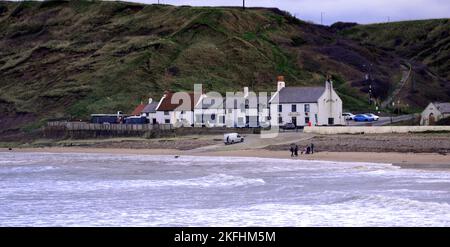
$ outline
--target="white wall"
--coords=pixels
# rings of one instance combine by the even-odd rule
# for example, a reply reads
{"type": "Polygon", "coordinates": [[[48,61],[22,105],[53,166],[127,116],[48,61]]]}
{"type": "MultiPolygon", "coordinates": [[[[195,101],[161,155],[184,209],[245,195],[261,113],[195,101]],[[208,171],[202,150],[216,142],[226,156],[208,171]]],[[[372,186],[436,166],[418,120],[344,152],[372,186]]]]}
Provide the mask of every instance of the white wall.
{"type": "Polygon", "coordinates": [[[149,121],[150,124],[153,124],[153,119],[156,119],[156,113],[143,113],[140,115],[146,117],[149,121]]]}
{"type": "Polygon", "coordinates": [[[328,125],[328,119],[333,117],[334,121],[334,125],[345,125],[345,119],[342,115],[342,101],[333,88],[327,83],[326,89],[322,96],[318,99],[318,125],[328,125]]]}
{"type": "Polygon", "coordinates": [[[196,126],[200,126],[203,124],[207,124],[208,120],[210,125],[209,127],[221,127],[225,125],[225,123],[222,123],[221,120],[222,117],[225,116],[224,111],[223,109],[195,109],[194,112],[194,121],[196,126]],[[215,120],[212,120],[210,116],[212,115],[213,113],[215,116],[215,120]],[[203,116],[203,123],[202,120],[202,114],[203,116]]]}
{"type": "Polygon", "coordinates": [[[321,126],[313,126],[309,127],[305,127],[304,130],[305,133],[328,134],[358,134],[362,133],[367,134],[375,134],[398,133],[420,132],[431,131],[450,131],[450,126],[367,126],[327,126],[329,127],[324,126],[320,127],[321,126]]]}
{"type": "Polygon", "coordinates": [[[431,113],[433,113],[435,121],[437,121],[444,117],[442,115],[441,113],[436,107],[433,103],[430,103],[424,110],[421,114],[421,119],[420,124],[423,125],[429,125],[429,117],[431,113]]]}
{"type": "Polygon", "coordinates": [[[169,120],[171,124],[175,127],[181,123],[182,123],[188,127],[193,124],[193,111],[183,111],[169,111],[169,114],[167,115],[164,114],[164,111],[157,111],[156,114],[156,118],[158,123],[160,124],[164,124],[167,122],[164,120],[169,120]]]}
{"type": "Polygon", "coordinates": [[[305,122],[305,117],[309,117],[309,120],[314,126],[316,123],[315,115],[318,114],[318,103],[298,103],[294,104],[281,104],[282,108],[282,112],[278,112],[278,104],[271,104],[270,108],[271,110],[271,125],[283,125],[287,123],[292,123],[292,117],[296,117],[296,123],[293,123],[299,126],[305,126],[309,124],[305,122]],[[305,111],[305,105],[309,105],[310,109],[308,115],[305,111]],[[292,105],[296,105],[296,112],[292,112],[292,105]],[[278,123],[278,117],[281,116],[282,120],[281,124],[278,123]]]}

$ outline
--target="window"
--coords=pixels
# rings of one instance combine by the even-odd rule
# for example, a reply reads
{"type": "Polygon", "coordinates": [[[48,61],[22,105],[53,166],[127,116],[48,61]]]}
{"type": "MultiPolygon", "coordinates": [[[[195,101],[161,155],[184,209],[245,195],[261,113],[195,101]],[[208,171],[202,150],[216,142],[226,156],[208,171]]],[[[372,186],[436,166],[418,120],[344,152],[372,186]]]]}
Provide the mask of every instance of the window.
{"type": "Polygon", "coordinates": [[[305,124],[308,124],[310,122],[310,118],[309,117],[305,117],[305,124]]]}
{"type": "Polygon", "coordinates": [[[164,115],[167,116],[169,115],[169,111],[164,111],[164,115]]]}
{"type": "Polygon", "coordinates": [[[291,104],[291,112],[297,112],[297,105],[293,104],[292,106],[291,104]]]}
{"type": "Polygon", "coordinates": [[[282,105],[278,105],[278,112],[282,112],[282,105]]]}
{"type": "Polygon", "coordinates": [[[310,112],[310,105],[309,104],[305,104],[304,107],[304,112],[310,112]]]}
{"type": "Polygon", "coordinates": [[[334,118],[328,118],[328,125],[334,125],[334,118]]]}
{"type": "Polygon", "coordinates": [[[165,119],[165,122],[166,124],[170,124],[170,119],[165,119]]]}

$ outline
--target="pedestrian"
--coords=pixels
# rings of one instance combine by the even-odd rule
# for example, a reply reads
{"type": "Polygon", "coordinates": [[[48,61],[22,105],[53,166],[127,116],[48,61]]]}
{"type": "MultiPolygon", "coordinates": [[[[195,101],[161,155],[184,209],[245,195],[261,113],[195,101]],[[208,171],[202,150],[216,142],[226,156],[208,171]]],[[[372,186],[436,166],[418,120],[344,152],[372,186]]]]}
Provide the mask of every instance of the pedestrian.
{"type": "Polygon", "coordinates": [[[291,145],[290,147],[291,157],[294,157],[294,147],[291,145]]]}
{"type": "Polygon", "coordinates": [[[294,151],[296,158],[298,155],[298,145],[295,145],[294,151]]]}
{"type": "Polygon", "coordinates": [[[315,153],[314,152],[314,145],[315,144],[311,143],[311,154],[315,153]]]}

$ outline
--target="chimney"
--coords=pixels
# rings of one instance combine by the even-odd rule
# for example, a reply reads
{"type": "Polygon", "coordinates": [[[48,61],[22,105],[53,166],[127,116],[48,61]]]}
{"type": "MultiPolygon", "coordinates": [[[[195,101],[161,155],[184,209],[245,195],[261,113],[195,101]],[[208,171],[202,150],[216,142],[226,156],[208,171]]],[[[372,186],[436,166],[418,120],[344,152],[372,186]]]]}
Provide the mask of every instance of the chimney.
{"type": "Polygon", "coordinates": [[[244,96],[245,97],[247,97],[249,94],[249,88],[247,87],[242,88],[245,90],[243,90],[244,96]]]}
{"type": "Polygon", "coordinates": [[[285,87],[284,76],[278,76],[277,79],[278,83],[277,81],[277,91],[281,91],[280,90],[285,87]]]}
{"type": "Polygon", "coordinates": [[[331,90],[333,87],[333,83],[331,79],[331,76],[329,75],[327,75],[326,78],[325,86],[327,90],[331,90]]]}
{"type": "Polygon", "coordinates": [[[151,104],[152,102],[152,98],[149,98],[148,100],[148,104],[151,104]]]}

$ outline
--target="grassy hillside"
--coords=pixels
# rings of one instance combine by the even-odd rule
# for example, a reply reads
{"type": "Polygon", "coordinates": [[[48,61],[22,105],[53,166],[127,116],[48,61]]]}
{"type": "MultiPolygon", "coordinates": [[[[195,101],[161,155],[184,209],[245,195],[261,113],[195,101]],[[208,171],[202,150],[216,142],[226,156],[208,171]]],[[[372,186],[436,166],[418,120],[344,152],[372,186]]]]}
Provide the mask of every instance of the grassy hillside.
{"type": "Polygon", "coordinates": [[[450,79],[450,19],[434,19],[432,20],[406,21],[402,22],[385,23],[369,25],[358,25],[346,30],[342,32],[343,35],[358,41],[364,45],[370,45],[380,47],[384,49],[394,51],[399,55],[403,57],[408,58],[414,61],[419,61],[433,69],[438,74],[447,79],[450,79]]]}
{"type": "MultiPolygon", "coordinates": [[[[375,96],[380,100],[386,98],[396,85],[400,76],[402,59],[393,52],[373,46],[360,45],[358,41],[337,35],[332,29],[303,22],[277,9],[257,9],[182,7],[159,5],[146,5],[117,2],[79,1],[0,2],[0,115],[0,132],[6,133],[33,129],[50,118],[85,119],[92,113],[121,111],[129,112],[138,103],[149,97],[159,98],[164,90],[193,90],[193,83],[203,83],[207,90],[240,90],[244,86],[249,86],[256,91],[273,91],[276,87],[275,77],[284,74],[288,86],[301,85],[322,85],[326,74],[332,74],[347,109],[364,109],[368,107],[367,102],[368,83],[363,79],[368,67],[363,65],[371,64],[375,96]]],[[[450,99],[450,93],[442,89],[438,79],[432,78],[427,85],[431,90],[415,92],[407,95],[426,100],[433,98],[450,99]]],[[[410,101],[417,106],[425,103],[410,101]]]]}

